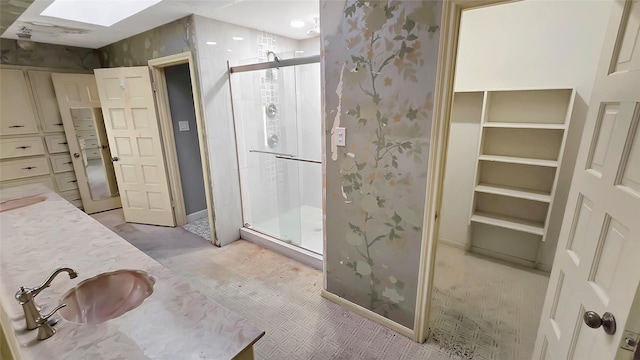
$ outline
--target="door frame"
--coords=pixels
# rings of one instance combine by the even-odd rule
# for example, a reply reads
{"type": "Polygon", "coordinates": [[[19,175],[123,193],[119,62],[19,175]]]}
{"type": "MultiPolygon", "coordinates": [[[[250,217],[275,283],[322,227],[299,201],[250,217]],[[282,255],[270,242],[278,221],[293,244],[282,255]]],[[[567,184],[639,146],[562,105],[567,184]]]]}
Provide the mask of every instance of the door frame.
{"type": "Polygon", "coordinates": [[[440,39],[436,80],[432,126],[431,147],[428,164],[431,171],[428,174],[423,225],[424,230],[422,235],[416,306],[413,334],[413,339],[418,342],[424,342],[429,334],[429,321],[435,266],[435,259],[439,229],[439,217],[442,201],[445,167],[446,163],[451,110],[454,91],[454,80],[462,12],[469,9],[502,4],[520,0],[448,0],[442,2],[442,12],[440,30],[440,39]]]}
{"type": "Polygon", "coordinates": [[[161,141],[163,145],[171,195],[174,206],[174,214],[177,227],[187,224],[187,218],[179,168],[176,145],[173,129],[167,88],[166,83],[165,68],[176,65],[189,64],[189,69],[199,144],[200,155],[205,188],[205,195],[207,207],[207,215],[209,224],[211,241],[218,246],[218,242],[215,233],[211,174],[209,170],[207,139],[200,103],[200,92],[196,81],[195,64],[191,51],[154,59],[148,61],[153,83],[154,95],[158,112],[158,120],[161,131],[161,141]]]}

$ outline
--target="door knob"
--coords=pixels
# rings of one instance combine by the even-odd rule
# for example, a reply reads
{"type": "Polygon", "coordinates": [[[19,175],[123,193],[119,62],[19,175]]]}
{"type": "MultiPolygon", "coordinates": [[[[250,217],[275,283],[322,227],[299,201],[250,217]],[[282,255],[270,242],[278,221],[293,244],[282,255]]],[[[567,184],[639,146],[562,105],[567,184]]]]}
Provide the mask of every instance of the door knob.
{"type": "Polygon", "coordinates": [[[114,162],[119,161],[119,158],[117,157],[113,157],[110,159],[114,162]]]}
{"type": "Polygon", "coordinates": [[[584,313],[583,319],[586,325],[592,328],[596,329],[602,326],[603,330],[608,334],[611,335],[615,334],[616,330],[616,322],[612,313],[606,312],[603,314],[602,319],[596,312],[588,311],[584,313]]]}
{"type": "Polygon", "coordinates": [[[80,154],[79,153],[75,153],[73,154],[74,158],[79,158],[80,156],[80,154]]]}

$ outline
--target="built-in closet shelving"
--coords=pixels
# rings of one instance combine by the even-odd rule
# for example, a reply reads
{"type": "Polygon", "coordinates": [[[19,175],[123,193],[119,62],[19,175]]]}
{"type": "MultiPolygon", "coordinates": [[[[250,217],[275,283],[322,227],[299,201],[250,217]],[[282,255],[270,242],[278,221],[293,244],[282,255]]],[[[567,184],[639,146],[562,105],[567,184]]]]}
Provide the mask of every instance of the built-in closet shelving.
{"type": "Polygon", "coordinates": [[[482,114],[480,126],[476,171],[469,222],[471,226],[470,237],[470,248],[474,251],[526,265],[535,265],[538,247],[545,238],[559,173],[574,96],[574,89],[542,89],[534,90],[483,91],[482,114]]]}

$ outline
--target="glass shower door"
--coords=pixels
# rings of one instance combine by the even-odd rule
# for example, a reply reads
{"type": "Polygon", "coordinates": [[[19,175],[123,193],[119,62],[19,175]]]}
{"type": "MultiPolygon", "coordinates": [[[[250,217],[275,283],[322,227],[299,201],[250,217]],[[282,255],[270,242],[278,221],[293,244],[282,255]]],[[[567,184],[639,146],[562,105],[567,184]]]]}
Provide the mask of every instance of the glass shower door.
{"type": "Polygon", "coordinates": [[[295,245],[300,245],[300,213],[299,178],[297,165],[279,158],[296,156],[298,148],[294,73],[292,67],[281,69],[265,69],[239,73],[232,76],[231,80],[238,149],[245,226],[257,231],[295,245]],[[293,86],[289,91],[288,86],[293,86]]]}
{"type": "Polygon", "coordinates": [[[320,96],[320,63],[265,69],[256,64],[257,70],[232,73],[231,81],[240,173],[244,220],[246,227],[283,241],[318,253],[322,253],[322,190],[320,96]]]}

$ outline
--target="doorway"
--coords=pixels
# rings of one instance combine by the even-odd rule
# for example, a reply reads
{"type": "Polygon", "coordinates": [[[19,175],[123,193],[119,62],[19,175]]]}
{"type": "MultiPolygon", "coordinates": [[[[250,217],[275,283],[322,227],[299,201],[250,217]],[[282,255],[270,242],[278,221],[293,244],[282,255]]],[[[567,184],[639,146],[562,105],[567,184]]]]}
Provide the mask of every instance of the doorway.
{"type": "Polygon", "coordinates": [[[162,139],[165,151],[168,174],[177,226],[182,226],[187,230],[208,240],[217,245],[214,228],[210,173],[208,163],[205,129],[200,112],[199,95],[195,81],[194,63],[190,52],[187,52],[149,61],[154,83],[154,88],[158,109],[159,122],[162,130],[162,139]]]}
{"type": "Polygon", "coordinates": [[[192,85],[190,80],[188,64],[180,64],[164,68],[168,100],[179,168],[187,222],[184,227],[189,231],[210,240],[207,217],[207,206],[204,185],[204,178],[201,164],[202,160],[198,143],[198,131],[193,100],[192,85]]]}
{"type": "Polygon", "coordinates": [[[429,303],[428,341],[435,342],[462,357],[496,359],[531,358],[547,286],[585,117],[607,25],[610,4],[559,3],[551,10],[534,1],[525,1],[462,10],[459,28],[455,74],[452,81],[452,98],[441,102],[451,109],[447,127],[447,150],[442,187],[435,252],[431,260],[435,263],[429,303]],[[544,27],[532,32],[529,23],[534,18],[545,18],[544,27]],[[557,43],[574,43],[571,49],[557,49],[557,43]],[[582,14],[578,19],[570,15],[578,12],[582,14]],[[551,44],[549,38],[559,39],[551,44]]]}

